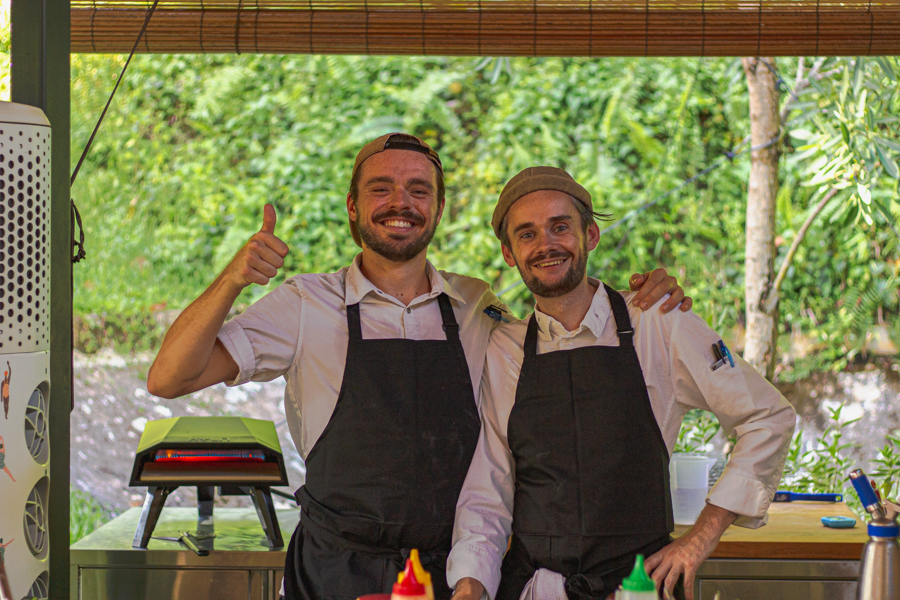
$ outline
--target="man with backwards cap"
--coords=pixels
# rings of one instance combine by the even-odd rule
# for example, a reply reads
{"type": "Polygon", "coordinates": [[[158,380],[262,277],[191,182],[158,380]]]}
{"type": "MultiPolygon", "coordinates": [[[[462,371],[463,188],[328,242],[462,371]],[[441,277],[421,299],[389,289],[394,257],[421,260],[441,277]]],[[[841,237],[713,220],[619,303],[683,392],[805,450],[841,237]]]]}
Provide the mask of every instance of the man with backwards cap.
{"type": "Polygon", "coordinates": [[[779,481],[795,421],[794,411],[780,393],[741,358],[719,360],[711,347],[722,339],[692,312],[637,311],[629,300],[600,281],[586,276],[586,261],[600,239],[590,194],[561,169],[532,166],[511,179],[502,192],[491,222],[508,265],[515,265],[537,301],[532,318],[499,326],[491,335],[482,384],[482,432],[458,503],[453,548],[448,561],[448,580],[457,600],[479,599],[484,591],[491,600],[551,600],[608,598],[631,571],[638,553],[647,557],[646,568],[664,596],[670,596],[682,575],[687,597],[692,599],[694,575],[730,523],[751,528],[761,527],[779,481]],[[668,464],[685,412],[694,407],[714,412],[728,435],[737,436],[733,452],[693,529],[674,542],[668,464]]]}
{"type": "MultiPolygon", "coordinates": [[[[352,237],[363,250],[349,266],[336,273],[295,275],[229,322],[224,319],[241,290],[252,283],[266,285],[282,265],[289,248],[275,236],[275,208],[265,206],[263,225],[208,288],[173,324],[148,375],[148,390],[157,396],[176,397],[222,381],[230,385],[286,377],[285,408],[292,437],[307,466],[306,483],[295,493],[303,511],[287,552],[284,592],[289,599],[354,599],[363,594],[389,592],[411,548],[419,549],[426,568],[432,571],[437,598],[450,598],[444,572],[457,498],[478,439],[479,411],[476,401],[490,333],[497,323],[489,306],[503,307],[484,281],[436,270],[425,256],[444,207],[443,169],[437,153],[416,137],[392,133],[366,144],[356,158],[346,203],[352,237]]],[[[675,291],[665,306],[674,307],[684,294],[662,270],[646,278],[645,302],[653,304],[671,288],[675,291]]]]}

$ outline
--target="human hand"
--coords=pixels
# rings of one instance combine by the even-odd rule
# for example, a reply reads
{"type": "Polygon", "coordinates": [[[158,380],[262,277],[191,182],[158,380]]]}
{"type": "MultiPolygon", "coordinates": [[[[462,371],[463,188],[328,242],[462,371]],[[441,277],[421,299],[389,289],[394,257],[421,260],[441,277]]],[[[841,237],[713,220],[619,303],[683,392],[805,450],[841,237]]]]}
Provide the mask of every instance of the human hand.
{"type": "Polygon", "coordinates": [[[653,306],[667,293],[671,296],[660,306],[660,313],[666,313],[670,311],[681,303],[680,309],[683,313],[691,309],[693,298],[685,296],[683,289],[678,285],[677,280],[674,276],[669,276],[665,268],[658,268],[650,272],[642,274],[634,274],[629,281],[630,290],[638,292],[632,300],[633,305],[639,306],[642,310],[646,310],[653,306]]]}
{"type": "Polygon", "coordinates": [[[484,587],[478,580],[468,577],[463,577],[458,583],[450,600],[480,600],[484,592],[484,587]]]}
{"type": "Polygon", "coordinates": [[[694,600],[694,582],[698,568],[717,546],[722,534],[737,516],[735,513],[711,504],[707,504],[690,531],[645,560],[645,568],[664,599],[674,598],[672,594],[679,577],[683,574],[686,600],[694,600]]]}
{"type": "Polygon", "coordinates": [[[289,252],[288,246],[274,234],[277,217],[274,207],[267,203],[264,208],[264,212],[262,228],[241,248],[226,268],[223,274],[230,282],[239,287],[243,288],[253,283],[265,285],[277,274],[277,270],[283,266],[285,257],[289,252]]]}

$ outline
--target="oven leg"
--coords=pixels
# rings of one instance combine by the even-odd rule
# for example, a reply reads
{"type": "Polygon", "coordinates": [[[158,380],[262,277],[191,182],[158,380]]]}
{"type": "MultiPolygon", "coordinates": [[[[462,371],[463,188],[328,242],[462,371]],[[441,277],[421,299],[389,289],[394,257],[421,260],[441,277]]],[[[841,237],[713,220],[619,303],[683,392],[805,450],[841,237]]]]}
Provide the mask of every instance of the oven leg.
{"type": "Polygon", "coordinates": [[[147,548],[149,541],[154,530],[168,495],[178,487],[150,486],[147,492],[133,542],[132,546],[135,548],[147,548]]]}
{"type": "Polygon", "coordinates": [[[198,508],[198,519],[201,520],[212,517],[213,513],[215,486],[197,486],[198,508]]]}
{"type": "Polygon", "coordinates": [[[255,487],[249,488],[250,494],[262,525],[265,531],[269,548],[280,548],[284,546],[282,534],[278,522],[272,498],[271,493],[268,487],[255,487]]]}

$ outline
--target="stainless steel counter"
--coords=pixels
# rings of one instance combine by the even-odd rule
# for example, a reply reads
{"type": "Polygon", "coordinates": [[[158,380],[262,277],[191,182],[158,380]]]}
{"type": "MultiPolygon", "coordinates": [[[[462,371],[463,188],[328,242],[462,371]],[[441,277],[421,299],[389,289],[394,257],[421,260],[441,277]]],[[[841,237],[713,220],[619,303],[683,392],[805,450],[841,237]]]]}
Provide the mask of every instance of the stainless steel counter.
{"type": "MultiPolygon", "coordinates": [[[[203,558],[175,542],[152,540],[146,550],[135,549],[130,546],[141,509],[133,508],[71,547],[71,578],[72,600],[277,600],[286,549],[270,551],[254,508],[232,509],[216,508],[212,523],[198,523],[196,508],[165,508],[154,535],[177,537],[180,532],[215,529],[216,537],[202,542],[212,552],[203,558]]],[[[850,560],[761,559],[754,558],[711,558],[702,565],[695,588],[695,599],[704,600],[726,600],[854,600],[859,561],[850,560]]],[[[278,517],[285,541],[289,540],[299,518],[299,510],[278,510],[278,517]]]]}
{"type": "MultiPolygon", "coordinates": [[[[140,514],[140,508],[132,508],[73,545],[70,551],[72,600],[153,600],[160,599],[185,600],[277,600],[286,549],[270,550],[255,510],[251,508],[216,508],[212,519],[198,523],[196,508],[167,508],[163,511],[153,537],[178,537],[182,531],[214,532],[216,537],[200,541],[210,552],[208,556],[199,556],[178,543],[151,539],[147,549],[133,549],[131,544],[140,514]]],[[[299,509],[276,511],[286,544],[299,520],[299,509]]]]}

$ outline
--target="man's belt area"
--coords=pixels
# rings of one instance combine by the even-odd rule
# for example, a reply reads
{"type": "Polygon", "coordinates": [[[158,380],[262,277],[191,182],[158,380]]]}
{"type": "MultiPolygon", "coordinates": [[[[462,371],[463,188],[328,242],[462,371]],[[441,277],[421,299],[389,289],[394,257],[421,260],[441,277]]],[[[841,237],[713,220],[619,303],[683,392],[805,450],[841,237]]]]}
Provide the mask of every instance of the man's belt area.
{"type": "MultiPolygon", "coordinates": [[[[566,577],[565,584],[565,590],[569,600],[604,600],[611,594],[615,592],[619,584],[633,569],[636,554],[642,554],[646,557],[650,556],[670,543],[672,538],[667,534],[659,539],[654,541],[635,551],[605,561],[587,573],[576,573],[566,577]]],[[[536,572],[538,567],[527,558],[527,552],[523,549],[523,557],[536,572]]],[[[513,544],[522,543],[513,535],[513,544]]]]}
{"type": "MultiPolygon", "coordinates": [[[[383,524],[369,519],[342,515],[333,511],[319,503],[306,492],[305,487],[300,487],[294,495],[301,506],[301,514],[300,525],[313,536],[329,543],[375,558],[396,560],[402,569],[413,548],[402,547],[396,541],[385,538],[391,537],[383,524]]],[[[448,540],[447,548],[418,548],[421,562],[426,569],[431,565],[445,571],[450,544],[448,540]]]]}

